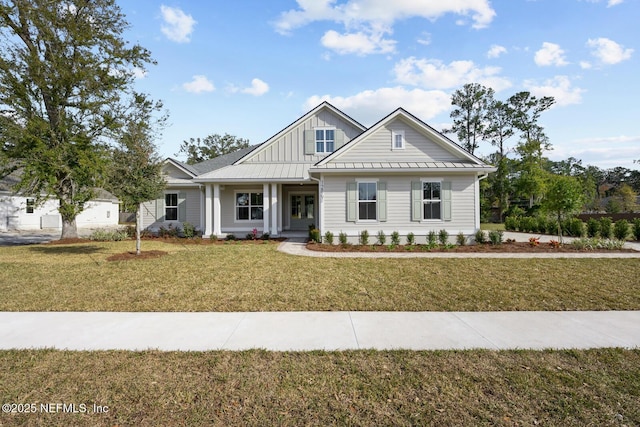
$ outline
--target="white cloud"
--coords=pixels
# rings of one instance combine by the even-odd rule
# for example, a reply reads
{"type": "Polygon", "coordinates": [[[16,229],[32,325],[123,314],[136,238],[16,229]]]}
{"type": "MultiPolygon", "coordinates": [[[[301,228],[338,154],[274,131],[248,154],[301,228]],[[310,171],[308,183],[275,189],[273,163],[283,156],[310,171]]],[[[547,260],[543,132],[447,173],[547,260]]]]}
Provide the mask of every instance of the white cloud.
{"type": "Polygon", "coordinates": [[[371,125],[400,106],[423,120],[429,120],[437,115],[450,109],[450,95],[442,91],[437,90],[429,91],[418,89],[408,90],[402,87],[393,87],[364,91],[349,97],[332,96],[328,95],[320,96],[313,96],[307,99],[304,106],[305,110],[310,110],[325,100],[338,108],[348,113],[352,113],[360,121],[367,125],[371,125]]]}
{"type": "Polygon", "coordinates": [[[395,51],[395,47],[396,41],[383,38],[385,32],[368,33],[362,32],[340,34],[336,31],[330,30],[324,34],[321,40],[323,46],[336,52],[341,55],[348,54],[366,55],[371,54],[378,54],[391,53],[395,51]]]}
{"type": "Polygon", "coordinates": [[[534,95],[538,97],[549,96],[554,97],[556,104],[554,105],[563,106],[582,103],[582,95],[585,91],[584,89],[572,87],[572,83],[568,77],[560,75],[546,81],[541,85],[537,85],[534,81],[528,80],[524,82],[524,86],[534,95]]]}
{"type": "Polygon", "coordinates": [[[580,61],[580,63],[579,64],[582,69],[590,69],[592,68],[592,64],[590,62],[586,61],[580,61]]]}
{"type": "Polygon", "coordinates": [[[564,50],[557,44],[548,42],[544,42],[541,49],[536,52],[534,58],[535,63],[539,66],[549,66],[553,65],[558,66],[563,66],[568,64],[564,56],[564,50]]]}
{"type": "Polygon", "coordinates": [[[182,43],[186,43],[190,41],[190,36],[196,23],[192,16],[186,14],[180,9],[162,5],[160,7],[163,20],[166,25],[162,25],[161,30],[166,37],[175,42],[182,43]]]}
{"type": "Polygon", "coordinates": [[[368,26],[381,23],[391,26],[395,21],[413,17],[419,17],[434,20],[445,14],[450,13],[472,18],[474,28],[483,28],[488,26],[496,14],[488,0],[450,0],[446,1],[420,0],[350,0],[336,5],[336,0],[297,0],[298,8],[283,12],[275,23],[276,31],[282,34],[288,34],[293,30],[315,21],[321,21],[328,20],[344,24],[347,29],[363,25],[368,26]]]}
{"type": "Polygon", "coordinates": [[[269,85],[260,79],[254,78],[251,83],[251,87],[246,88],[241,90],[241,92],[255,96],[261,96],[265,94],[269,91],[269,85]]]}
{"type": "Polygon", "coordinates": [[[503,54],[507,53],[507,49],[503,46],[493,44],[495,45],[492,45],[487,53],[487,57],[490,58],[497,58],[502,54],[503,54]]]}
{"type": "Polygon", "coordinates": [[[511,83],[508,79],[499,76],[501,69],[497,67],[489,67],[479,68],[471,61],[454,61],[447,65],[438,60],[420,59],[409,57],[398,62],[395,66],[393,71],[399,83],[425,88],[438,89],[456,88],[471,82],[477,82],[499,91],[510,87],[511,83]]]}
{"type": "Polygon", "coordinates": [[[640,158],[640,135],[633,136],[619,135],[621,136],[599,137],[577,139],[561,145],[554,144],[554,150],[552,156],[559,159],[565,159],[572,156],[583,160],[583,164],[587,165],[592,164],[596,164],[602,168],[608,168],[621,166],[633,169],[637,169],[637,165],[633,163],[633,160],[640,158]]]}
{"type": "Polygon", "coordinates": [[[603,63],[606,64],[616,64],[630,58],[634,50],[632,49],[626,49],[621,45],[607,38],[599,38],[597,39],[589,39],[587,42],[587,46],[593,49],[591,53],[603,63]]]}
{"type": "Polygon", "coordinates": [[[142,68],[138,67],[133,67],[131,70],[131,72],[134,78],[137,79],[141,79],[145,78],[148,74],[148,71],[142,68]]]}
{"type": "Polygon", "coordinates": [[[624,0],[609,0],[607,6],[608,7],[612,7],[620,4],[623,3],[624,0]]]}
{"type": "Polygon", "coordinates": [[[188,92],[198,94],[204,92],[211,92],[215,90],[215,88],[212,82],[208,80],[206,76],[202,75],[194,75],[192,81],[182,84],[183,88],[188,92]]]}
{"type": "Polygon", "coordinates": [[[422,32],[422,37],[418,39],[417,40],[418,43],[426,46],[431,44],[431,34],[426,32],[422,32]]]}

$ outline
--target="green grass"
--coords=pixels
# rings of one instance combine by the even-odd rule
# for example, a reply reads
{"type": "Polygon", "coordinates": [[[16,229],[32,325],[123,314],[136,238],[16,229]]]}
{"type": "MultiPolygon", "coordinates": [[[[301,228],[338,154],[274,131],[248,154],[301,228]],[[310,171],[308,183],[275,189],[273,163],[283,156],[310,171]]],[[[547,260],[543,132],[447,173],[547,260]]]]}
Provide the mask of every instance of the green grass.
{"type": "Polygon", "coordinates": [[[132,242],[91,243],[78,245],[40,245],[0,249],[0,289],[5,297],[0,302],[0,311],[323,311],[331,310],[420,311],[557,310],[640,310],[640,263],[635,259],[432,259],[425,258],[393,259],[315,258],[293,256],[277,252],[275,243],[208,245],[181,245],[156,242],[144,242],[143,250],[164,250],[170,254],[156,259],[110,262],[106,260],[108,256],[132,249],[132,242]]]}
{"type": "Polygon", "coordinates": [[[181,425],[375,425],[512,426],[516,425],[613,426],[640,424],[640,350],[603,349],[584,351],[452,351],[448,352],[366,351],[297,353],[256,351],[236,352],[72,352],[47,350],[0,351],[0,398],[3,403],[69,403],[108,406],[108,413],[64,414],[0,414],[0,425],[132,426],[181,425]]]}
{"type": "Polygon", "coordinates": [[[132,242],[91,243],[76,245],[42,245],[0,248],[0,311],[321,311],[334,310],[383,311],[482,311],[507,310],[640,310],[640,264],[637,259],[435,259],[424,258],[392,259],[315,258],[292,256],[278,252],[276,243],[205,245],[179,245],[152,241],[144,242],[143,250],[163,250],[170,253],[158,259],[106,262],[107,256],[133,249],[132,242]]]}
{"type": "Polygon", "coordinates": [[[502,223],[482,223],[481,225],[481,229],[487,231],[505,231],[505,225],[502,223]]]}

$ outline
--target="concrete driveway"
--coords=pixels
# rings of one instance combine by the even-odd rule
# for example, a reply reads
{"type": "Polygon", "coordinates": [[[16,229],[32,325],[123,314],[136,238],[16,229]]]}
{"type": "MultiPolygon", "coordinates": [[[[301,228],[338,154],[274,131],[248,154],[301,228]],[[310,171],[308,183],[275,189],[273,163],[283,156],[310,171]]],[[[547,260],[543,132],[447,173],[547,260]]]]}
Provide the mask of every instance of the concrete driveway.
{"type": "Polygon", "coordinates": [[[0,232],[0,246],[13,246],[43,243],[59,239],[61,234],[61,230],[37,230],[35,231],[18,231],[0,232]]]}

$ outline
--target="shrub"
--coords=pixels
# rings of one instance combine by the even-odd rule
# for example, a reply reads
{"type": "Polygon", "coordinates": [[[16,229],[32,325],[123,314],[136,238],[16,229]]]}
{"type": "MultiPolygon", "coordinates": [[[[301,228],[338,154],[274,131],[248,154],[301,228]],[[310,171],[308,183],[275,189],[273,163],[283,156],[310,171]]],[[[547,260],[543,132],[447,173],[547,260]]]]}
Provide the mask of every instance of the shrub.
{"type": "Polygon", "coordinates": [[[334,241],[334,236],[332,232],[328,231],[327,231],[324,236],[324,241],[326,244],[333,245],[334,241]]]}
{"type": "Polygon", "coordinates": [[[377,244],[382,245],[384,245],[386,242],[386,234],[383,232],[385,231],[380,230],[377,234],[377,244]]]}
{"type": "Polygon", "coordinates": [[[589,218],[586,225],[587,232],[587,236],[591,238],[596,237],[597,237],[600,231],[600,222],[594,218],[589,218]]]}
{"type": "Polygon", "coordinates": [[[218,241],[218,236],[215,234],[211,234],[210,236],[210,240],[214,242],[218,241]]]}
{"type": "Polygon", "coordinates": [[[608,217],[601,217],[599,223],[600,221],[600,237],[604,239],[608,239],[611,237],[612,233],[612,219],[608,217]]]}
{"type": "Polygon", "coordinates": [[[616,240],[599,238],[586,238],[582,238],[573,240],[570,244],[573,248],[580,250],[618,250],[622,249],[624,245],[624,241],[620,240],[616,240]]]}
{"type": "Polygon", "coordinates": [[[343,232],[340,232],[338,237],[339,241],[340,244],[344,246],[348,244],[348,241],[347,234],[343,232]]]}
{"type": "Polygon", "coordinates": [[[640,241],[640,218],[635,218],[633,221],[633,234],[634,238],[636,241],[640,241]]]}
{"type": "Polygon", "coordinates": [[[491,244],[494,245],[498,245],[503,243],[503,232],[500,230],[493,230],[489,232],[489,237],[488,235],[491,244]]]}
{"type": "Polygon", "coordinates": [[[127,236],[132,238],[136,236],[136,227],[133,225],[127,225],[124,230],[126,232],[127,236]]]}
{"type": "Polygon", "coordinates": [[[93,232],[89,237],[90,240],[95,241],[120,241],[125,240],[129,237],[127,234],[126,230],[114,230],[110,231],[108,230],[98,229],[93,232]]]}
{"type": "Polygon", "coordinates": [[[446,246],[448,243],[449,234],[445,229],[441,229],[438,233],[438,239],[439,243],[443,246],[446,246]]]}
{"type": "Polygon", "coordinates": [[[437,237],[435,231],[432,230],[431,232],[430,230],[427,236],[427,242],[429,246],[436,246],[437,242],[437,237]]]}
{"type": "Polygon", "coordinates": [[[266,232],[263,232],[263,233],[260,238],[262,240],[266,241],[270,240],[270,233],[266,232]]]}
{"type": "Polygon", "coordinates": [[[369,234],[368,230],[362,230],[359,235],[359,244],[364,246],[369,244],[369,234]]]}
{"type": "Polygon", "coordinates": [[[234,234],[230,233],[232,234],[227,234],[225,238],[226,241],[233,241],[237,240],[237,238],[234,234]]]}
{"type": "Polygon", "coordinates": [[[315,243],[320,243],[321,241],[321,237],[320,230],[316,229],[318,228],[314,228],[309,230],[309,240],[315,243]]]}
{"type": "Polygon", "coordinates": [[[192,238],[194,237],[196,233],[195,226],[192,224],[188,222],[184,222],[182,225],[182,234],[183,234],[185,238],[192,238]]]}
{"type": "Polygon", "coordinates": [[[483,244],[487,242],[487,240],[485,232],[482,230],[478,230],[475,234],[475,242],[478,244],[483,244]]]}
{"type": "Polygon", "coordinates": [[[583,222],[578,218],[571,218],[564,221],[562,225],[562,229],[567,235],[575,237],[583,237],[585,233],[585,227],[583,222]]]}
{"type": "Polygon", "coordinates": [[[630,226],[628,221],[624,219],[615,222],[613,232],[615,238],[620,240],[625,241],[629,234],[630,230],[630,226]]]}
{"type": "Polygon", "coordinates": [[[552,232],[549,231],[549,225],[552,221],[547,220],[547,218],[543,216],[539,216],[535,218],[536,222],[536,226],[539,233],[545,233],[549,234],[557,232],[557,230],[556,230],[552,232]]]}
{"type": "Polygon", "coordinates": [[[168,224],[170,225],[166,228],[163,226],[160,227],[158,231],[158,235],[163,238],[170,238],[177,237],[178,231],[177,229],[172,226],[172,224],[168,224]]]}
{"type": "Polygon", "coordinates": [[[532,237],[530,238],[529,239],[529,245],[533,247],[539,246],[540,242],[540,238],[532,237]]]}
{"type": "Polygon", "coordinates": [[[520,219],[517,217],[513,216],[509,216],[505,218],[505,229],[508,231],[518,231],[520,219]]]}
{"type": "Polygon", "coordinates": [[[463,232],[459,232],[456,237],[456,243],[460,246],[464,246],[466,243],[466,237],[464,233],[463,232]]]}
{"type": "Polygon", "coordinates": [[[410,246],[415,244],[415,235],[413,232],[409,232],[406,237],[407,243],[407,245],[411,245],[410,246]]]}
{"type": "Polygon", "coordinates": [[[400,237],[399,232],[395,231],[391,233],[391,244],[395,246],[398,246],[400,243],[400,237]]]}
{"type": "Polygon", "coordinates": [[[555,249],[559,248],[560,246],[560,242],[555,240],[550,240],[548,244],[551,247],[555,249]]]}
{"type": "Polygon", "coordinates": [[[537,224],[538,226],[536,219],[532,217],[523,217],[520,221],[520,231],[522,231],[528,233],[532,233],[537,232],[537,224]]]}

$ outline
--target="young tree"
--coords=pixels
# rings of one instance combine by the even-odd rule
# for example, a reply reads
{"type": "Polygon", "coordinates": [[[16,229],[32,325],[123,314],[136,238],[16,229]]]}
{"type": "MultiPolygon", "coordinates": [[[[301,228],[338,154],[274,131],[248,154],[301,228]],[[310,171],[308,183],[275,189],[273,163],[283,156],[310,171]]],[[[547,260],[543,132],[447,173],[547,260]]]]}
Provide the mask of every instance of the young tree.
{"type": "Polygon", "coordinates": [[[555,215],[558,223],[558,233],[559,241],[562,242],[562,229],[561,224],[563,219],[576,212],[582,207],[583,201],[583,188],[579,181],[575,178],[570,176],[556,175],[550,175],[548,180],[547,189],[542,204],[543,209],[555,215]]]}
{"type": "Polygon", "coordinates": [[[153,113],[162,109],[162,103],[153,103],[144,95],[135,93],[131,106],[127,114],[127,120],[122,129],[119,140],[119,145],[113,150],[111,166],[109,171],[107,188],[122,201],[127,210],[132,209],[136,212],[136,254],[141,255],[141,203],[160,197],[166,185],[165,179],[162,173],[162,161],[156,150],[153,140],[158,136],[167,119],[166,113],[158,119],[153,119],[153,113]]]}
{"type": "Polygon", "coordinates": [[[507,100],[513,112],[513,122],[515,129],[520,130],[521,137],[516,149],[521,159],[519,170],[519,176],[516,185],[521,194],[529,198],[529,207],[533,207],[537,199],[543,194],[546,180],[546,174],[543,153],[551,149],[551,145],[543,127],[538,124],[541,113],[550,108],[555,102],[554,97],[544,97],[539,99],[527,92],[518,92],[507,100]]]}
{"type": "Polygon", "coordinates": [[[203,139],[197,138],[190,138],[189,141],[185,141],[181,144],[180,149],[176,156],[180,156],[181,153],[187,155],[187,164],[194,164],[242,149],[249,147],[249,140],[235,137],[237,136],[226,134],[223,137],[218,134],[214,134],[208,136],[203,139]]]}
{"type": "Polygon", "coordinates": [[[459,141],[466,150],[473,154],[479,146],[479,142],[482,138],[485,125],[485,116],[493,100],[494,90],[477,83],[469,83],[464,85],[462,89],[457,90],[452,96],[451,104],[458,107],[451,111],[450,116],[453,120],[453,125],[451,129],[445,130],[445,133],[455,133],[459,141]]]}
{"type": "Polygon", "coordinates": [[[510,184],[508,176],[509,171],[507,154],[508,150],[506,144],[507,140],[512,137],[514,133],[513,116],[513,111],[507,102],[493,101],[490,105],[485,116],[486,122],[486,126],[482,137],[486,139],[498,149],[493,157],[494,163],[497,167],[496,173],[489,177],[495,197],[498,203],[499,218],[502,220],[503,214],[509,204],[510,184]]]}
{"type": "Polygon", "coordinates": [[[0,127],[3,139],[1,148],[6,166],[2,174],[19,171],[20,181],[14,190],[31,194],[39,203],[50,197],[58,198],[62,221],[62,238],[77,236],[75,219],[87,201],[94,197],[95,188],[102,185],[108,161],[108,152],[105,137],[117,127],[120,98],[132,87],[135,68],[143,69],[151,60],[149,52],[138,45],[128,46],[121,36],[128,24],[114,0],[71,0],[60,2],[45,0],[0,0],[0,36],[3,44],[0,50],[0,111],[0,127]]]}

